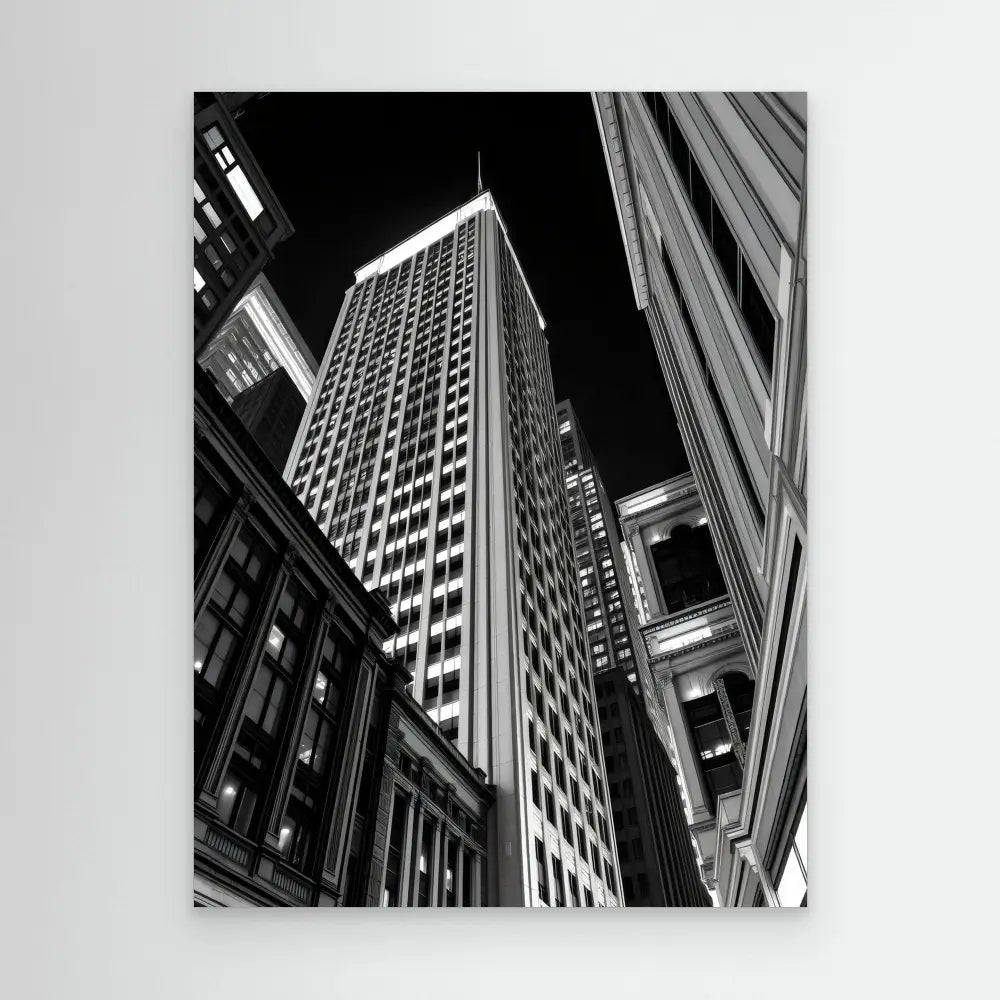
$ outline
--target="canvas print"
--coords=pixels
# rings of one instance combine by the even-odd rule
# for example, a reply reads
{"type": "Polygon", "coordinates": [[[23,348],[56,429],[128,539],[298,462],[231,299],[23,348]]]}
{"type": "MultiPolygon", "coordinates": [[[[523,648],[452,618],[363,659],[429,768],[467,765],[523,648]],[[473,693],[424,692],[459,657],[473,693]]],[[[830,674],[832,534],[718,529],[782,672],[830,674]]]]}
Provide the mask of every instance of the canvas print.
{"type": "Polygon", "coordinates": [[[806,800],[806,98],[798,92],[194,94],[194,381],[193,902],[195,906],[516,907],[798,907],[807,905],[806,800]]]}

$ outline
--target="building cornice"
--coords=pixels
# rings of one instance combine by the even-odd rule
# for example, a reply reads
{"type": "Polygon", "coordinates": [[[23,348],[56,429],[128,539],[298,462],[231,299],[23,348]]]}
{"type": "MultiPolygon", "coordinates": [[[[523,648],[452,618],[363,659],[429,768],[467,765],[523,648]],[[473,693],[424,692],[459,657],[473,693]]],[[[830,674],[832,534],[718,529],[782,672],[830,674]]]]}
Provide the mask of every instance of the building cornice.
{"type": "Polygon", "coordinates": [[[617,97],[612,92],[593,92],[592,97],[601,140],[614,194],[615,205],[629,266],[629,271],[637,307],[641,310],[649,303],[646,275],[631,183],[617,97]]]}

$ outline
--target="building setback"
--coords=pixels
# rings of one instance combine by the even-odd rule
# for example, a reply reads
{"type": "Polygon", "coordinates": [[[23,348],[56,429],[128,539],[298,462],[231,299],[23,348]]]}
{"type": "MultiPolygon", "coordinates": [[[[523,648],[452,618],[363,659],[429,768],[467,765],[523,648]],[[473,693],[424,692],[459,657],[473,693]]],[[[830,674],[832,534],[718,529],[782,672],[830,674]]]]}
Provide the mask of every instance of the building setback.
{"type": "Polygon", "coordinates": [[[382,590],[399,622],[399,633],[385,647],[405,664],[414,697],[465,758],[484,772],[497,793],[486,894],[503,905],[619,905],[619,881],[564,485],[544,324],[490,194],[485,192],[360,269],[342,307],[285,475],[297,495],[367,588],[382,590]]]}
{"type": "Polygon", "coordinates": [[[804,905],[806,894],[806,511],[805,488],[806,462],[806,116],[804,95],[799,93],[598,93],[593,98],[637,305],[646,314],[756,688],[742,784],[719,801],[714,876],[723,906],[804,905]]]}
{"type": "Polygon", "coordinates": [[[228,108],[239,106],[238,96],[196,92],[194,106],[194,353],[199,357],[219,327],[230,314],[267,262],[273,258],[275,246],[293,234],[293,227],[258,166],[228,108]]]}
{"type": "Polygon", "coordinates": [[[232,401],[233,409],[254,437],[274,466],[280,471],[284,469],[305,410],[306,403],[284,368],[278,368],[268,374],[263,379],[237,395],[232,401]]]}
{"type": "Polygon", "coordinates": [[[701,883],[678,787],[678,778],[666,751],[669,741],[667,720],[648,662],[647,651],[638,630],[638,616],[627,589],[628,578],[615,515],[572,403],[565,399],[556,409],[589,647],[593,666],[602,741],[608,776],[608,788],[626,905],[673,906],[712,905],[701,883]]]}
{"type": "Polygon", "coordinates": [[[233,310],[198,356],[200,365],[213,376],[220,391],[229,401],[279,368],[283,368],[304,401],[308,401],[314,386],[318,364],[267,278],[261,273],[254,279],[233,310]]]}
{"type": "Polygon", "coordinates": [[[396,627],[380,595],[366,593],[202,370],[195,368],[194,530],[194,902],[196,906],[376,905],[386,888],[417,905],[480,905],[488,815],[494,797],[483,779],[429,723],[404,690],[407,677],[380,649],[396,627]],[[402,833],[385,847],[387,827],[402,833]]]}

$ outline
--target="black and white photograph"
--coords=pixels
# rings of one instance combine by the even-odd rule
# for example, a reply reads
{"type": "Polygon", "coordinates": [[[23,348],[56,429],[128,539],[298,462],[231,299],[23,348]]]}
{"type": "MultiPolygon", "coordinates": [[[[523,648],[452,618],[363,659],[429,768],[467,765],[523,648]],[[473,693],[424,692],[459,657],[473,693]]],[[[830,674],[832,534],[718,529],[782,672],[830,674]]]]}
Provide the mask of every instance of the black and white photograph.
{"type": "Polygon", "coordinates": [[[999,698],[987,625],[996,617],[1000,490],[995,286],[999,265],[997,12],[975,2],[728,0],[693,6],[653,0],[301,0],[41,1],[4,11],[0,239],[4,286],[0,582],[6,644],[0,776],[0,999],[19,1000],[619,1000],[976,1000],[993,994],[992,705],[999,698]]]}
{"type": "Polygon", "coordinates": [[[195,93],[194,103],[194,906],[204,907],[798,907],[807,906],[806,683],[806,94],[799,92],[654,92],[564,93],[195,93]]]}

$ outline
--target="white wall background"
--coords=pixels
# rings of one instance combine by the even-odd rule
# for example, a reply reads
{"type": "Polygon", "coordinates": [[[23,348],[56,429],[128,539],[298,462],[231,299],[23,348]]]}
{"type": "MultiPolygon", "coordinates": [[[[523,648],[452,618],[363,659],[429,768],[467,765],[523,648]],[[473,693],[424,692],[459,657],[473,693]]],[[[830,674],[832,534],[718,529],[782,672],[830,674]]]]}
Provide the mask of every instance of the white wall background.
{"type": "Polygon", "coordinates": [[[995,762],[995,724],[962,725],[977,701],[996,713],[995,648],[987,624],[995,619],[998,490],[997,347],[997,253],[995,37],[986,4],[871,1],[808,5],[791,0],[684,5],[682,14],[659,2],[345,3],[311,0],[293,3],[96,0],[12,5],[0,34],[3,105],[0,203],[3,303],[1,611],[4,641],[0,845],[3,868],[0,994],[13,998],[584,997],[635,992],[687,998],[977,996],[993,893],[991,784],[948,757],[995,762]],[[190,598],[190,102],[192,89],[807,89],[810,93],[810,671],[810,904],[808,912],[195,912],[190,908],[191,802],[188,793],[190,598]]]}

